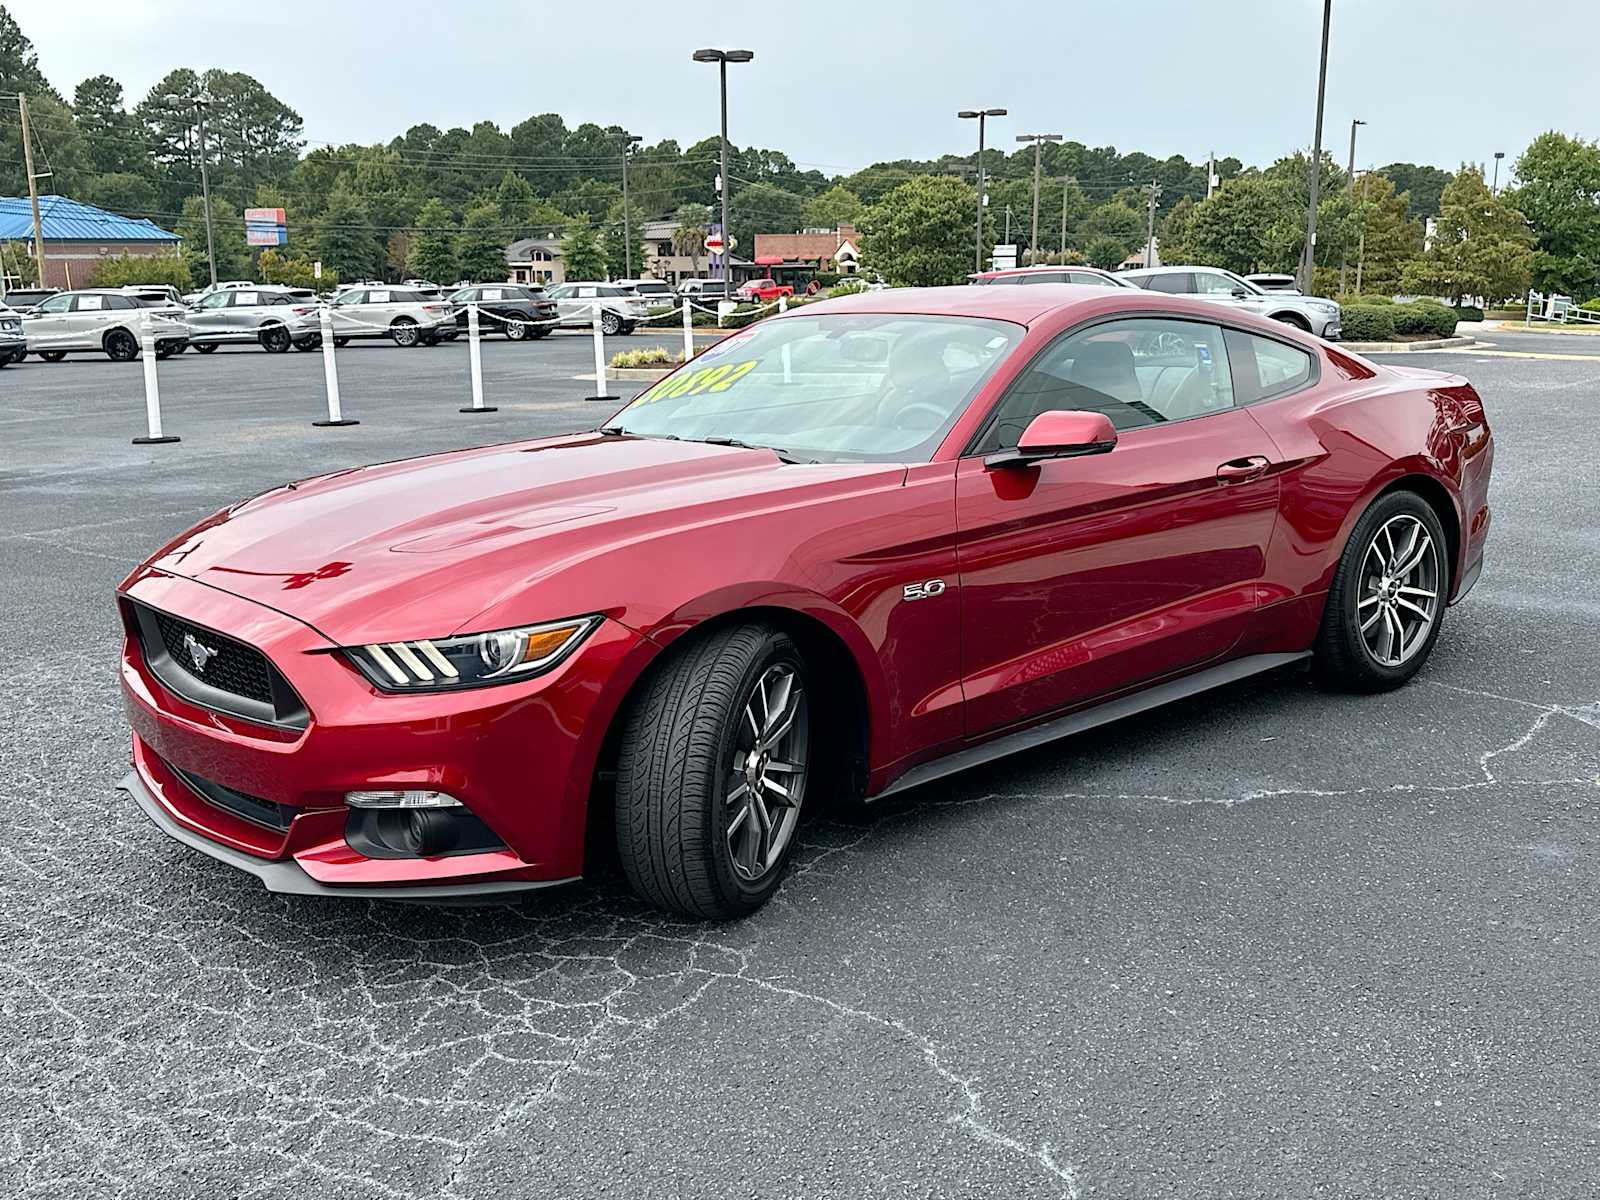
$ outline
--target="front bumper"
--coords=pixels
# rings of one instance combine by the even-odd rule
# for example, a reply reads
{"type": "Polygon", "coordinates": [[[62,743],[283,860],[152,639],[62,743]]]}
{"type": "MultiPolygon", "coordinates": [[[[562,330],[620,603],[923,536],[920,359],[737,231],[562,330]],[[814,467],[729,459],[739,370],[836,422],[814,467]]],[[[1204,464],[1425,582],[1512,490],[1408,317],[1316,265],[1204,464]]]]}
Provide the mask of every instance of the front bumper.
{"type": "Polygon", "coordinates": [[[121,671],[125,705],[132,732],[133,795],[168,834],[260,877],[269,888],[308,894],[377,894],[393,890],[414,898],[518,890],[570,881],[582,874],[588,798],[601,745],[621,694],[611,684],[635,675],[649,657],[644,639],[614,622],[602,622],[579,651],[547,675],[522,682],[459,692],[406,695],[378,693],[316,630],[276,611],[189,580],[144,570],[123,590],[127,598],[259,648],[292,687],[310,714],[303,728],[265,725],[200,706],[171,691],[149,668],[137,637],[125,640],[121,671]],[[503,843],[495,848],[426,857],[369,857],[348,841],[344,792],[374,788],[417,788],[444,791],[460,800],[503,843]],[[180,772],[281,807],[287,818],[280,827],[268,827],[208,801],[180,772]]]}

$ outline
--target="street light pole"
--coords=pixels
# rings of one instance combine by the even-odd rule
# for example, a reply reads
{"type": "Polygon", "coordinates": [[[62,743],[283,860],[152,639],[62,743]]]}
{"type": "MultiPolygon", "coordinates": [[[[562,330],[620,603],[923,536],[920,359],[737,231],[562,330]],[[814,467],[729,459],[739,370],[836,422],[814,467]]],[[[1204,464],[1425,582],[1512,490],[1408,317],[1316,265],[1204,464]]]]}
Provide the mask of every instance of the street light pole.
{"type": "Polygon", "coordinates": [[[1311,166],[1310,190],[1305,243],[1302,256],[1300,285],[1302,293],[1310,295],[1313,289],[1314,262],[1317,216],[1320,188],[1320,168],[1328,47],[1332,0],[1324,0],[1324,9],[1321,40],[1321,48],[1314,137],[1311,166]]]}
{"type": "Polygon", "coordinates": [[[642,137],[623,133],[622,158],[622,190],[625,264],[625,278],[633,278],[631,263],[631,252],[632,248],[627,166],[631,149],[642,142],[642,137]]]}
{"type": "Polygon", "coordinates": [[[1498,177],[1500,166],[1500,162],[1505,156],[1505,151],[1497,151],[1493,153],[1494,161],[1494,172],[1492,190],[1493,195],[1498,195],[1498,177]]]}
{"type": "MultiPolygon", "coordinates": [[[[43,242],[41,214],[38,195],[38,179],[42,177],[35,172],[32,150],[31,129],[26,96],[20,93],[17,98],[18,102],[24,160],[31,206],[35,261],[37,278],[36,282],[39,287],[47,286],[45,278],[45,250],[43,242]]],[[[0,264],[0,277],[4,277],[3,264],[0,264]]]]}
{"type": "Polygon", "coordinates": [[[1018,143],[1032,143],[1034,148],[1033,206],[1031,234],[1028,260],[1030,264],[1037,264],[1039,238],[1039,216],[1041,169],[1041,149],[1044,142],[1058,142],[1062,140],[1062,134],[1023,134],[1016,137],[1018,143]]]}
{"type": "Polygon", "coordinates": [[[698,62],[715,62],[719,64],[720,82],[721,143],[720,170],[721,229],[724,245],[719,259],[723,282],[728,283],[731,277],[732,238],[730,224],[729,146],[727,112],[727,66],[729,62],[744,63],[753,60],[753,52],[748,50],[726,50],[710,48],[695,51],[691,57],[698,62]]]}
{"type": "MultiPolygon", "coordinates": [[[[1349,154],[1347,168],[1347,193],[1354,194],[1354,163],[1357,131],[1357,127],[1366,124],[1364,120],[1352,119],[1350,133],[1349,154]]],[[[1342,240],[1339,291],[1341,295],[1345,290],[1347,263],[1347,236],[1342,240]]]]}
{"type": "Polygon", "coordinates": [[[962,110],[957,113],[959,119],[976,119],[978,123],[977,188],[977,206],[975,248],[975,271],[983,271],[983,214],[986,184],[984,159],[986,118],[992,116],[1004,116],[1008,112],[1003,107],[983,110],[962,110]]]}
{"type": "MultiPolygon", "coordinates": [[[[218,281],[214,245],[214,238],[207,163],[208,154],[206,138],[205,111],[210,102],[210,97],[204,91],[192,100],[197,115],[203,202],[206,230],[208,263],[211,286],[215,287],[218,281]]],[[[186,98],[175,94],[167,94],[162,98],[177,105],[183,104],[186,98]]]]}

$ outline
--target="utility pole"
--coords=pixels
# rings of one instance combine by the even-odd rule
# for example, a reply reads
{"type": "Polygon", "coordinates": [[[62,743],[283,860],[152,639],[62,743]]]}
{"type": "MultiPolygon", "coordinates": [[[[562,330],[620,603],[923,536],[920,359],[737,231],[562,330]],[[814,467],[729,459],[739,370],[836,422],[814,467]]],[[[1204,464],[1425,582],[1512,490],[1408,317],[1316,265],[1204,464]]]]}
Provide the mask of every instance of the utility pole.
{"type": "Polygon", "coordinates": [[[1068,189],[1076,180],[1071,176],[1063,176],[1063,191],[1061,221],[1061,227],[1060,250],[1065,263],[1067,229],[1068,197],[1068,189]]]}
{"type": "Polygon", "coordinates": [[[983,215],[986,185],[984,153],[985,145],[985,121],[989,116],[1006,116],[1008,111],[1002,107],[983,110],[962,110],[957,113],[959,119],[976,119],[978,123],[977,190],[977,205],[975,251],[975,272],[983,271],[983,215]]]}
{"type": "MultiPolygon", "coordinates": [[[[1357,130],[1358,126],[1366,124],[1364,120],[1352,119],[1350,132],[1349,153],[1347,168],[1347,192],[1354,194],[1354,164],[1357,130]]],[[[1342,240],[1339,286],[1340,293],[1344,293],[1346,278],[1346,265],[1347,237],[1342,240]]]]}
{"type": "Polygon", "coordinates": [[[1367,190],[1367,182],[1371,172],[1370,169],[1363,173],[1361,198],[1362,202],[1362,223],[1358,249],[1358,258],[1355,277],[1355,285],[1356,293],[1360,295],[1362,284],[1362,274],[1364,262],[1364,251],[1367,217],[1365,206],[1367,190]]]}
{"type": "Polygon", "coordinates": [[[1148,268],[1154,265],[1154,220],[1157,201],[1162,190],[1161,186],[1153,180],[1148,186],[1147,213],[1147,239],[1144,266],[1148,268]]]}
{"type": "Polygon", "coordinates": [[[1210,199],[1213,194],[1216,180],[1215,163],[1215,153],[1213,149],[1208,156],[1207,176],[1206,187],[1206,198],[1210,199]]]}
{"type": "Polygon", "coordinates": [[[1300,287],[1303,294],[1311,296],[1313,289],[1315,245],[1320,186],[1320,167],[1328,48],[1332,0],[1324,0],[1324,6],[1314,139],[1312,154],[1310,188],[1305,244],[1302,252],[1300,287]]]}
{"type": "Polygon", "coordinates": [[[36,283],[41,287],[45,286],[45,252],[43,242],[41,217],[37,185],[38,176],[35,171],[32,149],[30,123],[25,95],[19,94],[18,101],[24,157],[31,205],[34,242],[34,254],[38,278],[36,283]]]}
{"type": "Polygon", "coordinates": [[[624,133],[622,151],[622,186],[625,268],[625,278],[633,278],[631,263],[631,252],[632,248],[627,169],[631,149],[642,142],[641,137],[624,133]]]}
{"type": "Polygon", "coordinates": [[[209,102],[209,98],[203,94],[195,99],[195,103],[198,117],[198,123],[203,200],[205,215],[209,272],[211,285],[215,287],[218,281],[214,245],[212,210],[209,194],[208,169],[207,164],[208,152],[206,140],[205,112],[209,102]]]}
{"type": "Polygon", "coordinates": [[[1010,244],[1011,240],[1011,231],[1012,209],[1008,204],[1005,209],[1005,235],[1003,240],[1005,244],[1010,244]]]}
{"type": "Polygon", "coordinates": [[[1498,195],[1498,177],[1501,161],[1505,156],[1505,151],[1497,151],[1493,153],[1494,163],[1494,171],[1492,189],[1492,195],[1498,195]]]}
{"type": "Polygon", "coordinates": [[[718,62],[720,69],[721,120],[721,147],[719,185],[722,224],[721,231],[724,244],[719,260],[722,278],[725,284],[731,281],[732,236],[730,227],[729,198],[731,189],[729,177],[729,147],[727,127],[727,66],[729,62],[744,63],[753,60],[753,52],[748,50],[701,49],[694,52],[691,59],[698,62],[718,62]]]}
{"type": "Polygon", "coordinates": [[[1044,142],[1058,142],[1062,140],[1062,134],[1024,134],[1017,137],[1017,142],[1022,143],[1032,142],[1034,147],[1033,210],[1028,263],[1033,264],[1037,263],[1039,240],[1039,216],[1041,169],[1041,147],[1044,142]]]}

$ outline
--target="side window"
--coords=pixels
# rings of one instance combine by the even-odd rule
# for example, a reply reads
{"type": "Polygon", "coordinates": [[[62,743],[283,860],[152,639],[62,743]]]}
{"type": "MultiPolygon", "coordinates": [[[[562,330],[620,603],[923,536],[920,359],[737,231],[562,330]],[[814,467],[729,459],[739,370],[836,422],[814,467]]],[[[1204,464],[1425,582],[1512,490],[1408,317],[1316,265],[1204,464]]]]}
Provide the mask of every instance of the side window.
{"type": "Polygon", "coordinates": [[[1067,282],[1080,285],[1099,286],[1116,286],[1101,276],[1084,272],[1071,272],[1067,278],[1067,282]]]}
{"type": "Polygon", "coordinates": [[[1225,335],[1238,403],[1247,404],[1298,390],[1314,381],[1316,368],[1314,356],[1306,350],[1266,337],[1231,329],[1225,335]]]}
{"type": "Polygon", "coordinates": [[[217,292],[205,297],[201,303],[201,307],[209,310],[219,308],[228,304],[231,294],[227,292],[217,292]]]}
{"type": "Polygon", "coordinates": [[[1149,276],[1134,280],[1148,290],[1172,294],[1191,294],[1195,291],[1194,276],[1187,271],[1149,276]]]}
{"type": "Polygon", "coordinates": [[[84,294],[77,297],[74,311],[79,312],[98,311],[105,308],[105,296],[97,294],[84,294]]]}
{"type": "Polygon", "coordinates": [[[1195,290],[1196,294],[1211,296],[1230,296],[1241,285],[1227,275],[1217,272],[1195,272],[1194,277],[1196,283],[1195,290]]]}
{"type": "Polygon", "coordinates": [[[68,294],[59,294],[50,297],[35,307],[35,312],[56,314],[67,312],[74,297],[68,294]]]}
{"type": "Polygon", "coordinates": [[[232,292],[232,307],[258,306],[261,302],[260,294],[254,291],[236,290],[232,292]]]}
{"type": "Polygon", "coordinates": [[[391,292],[388,290],[375,290],[366,293],[366,302],[374,304],[385,304],[391,302],[391,292]]]}
{"type": "Polygon", "coordinates": [[[577,297],[581,299],[591,299],[597,297],[597,288],[592,285],[577,287],[576,292],[577,297]]]}
{"type": "Polygon", "coordinates": [[[500,288],[482,288],[480,298],[485,301],[499,301],[504,299],[504,289],[500,288]]]}
{"type": "Polygon", "coordinates": [[[1013,447],[1029,423],[1042,412],[1054,410],[1094,411],[1106,414],[1119,431],[1201,416],[1231,408],[1235,400],[1222,328],[1201,322],[1147,318],[1110,321],[1060,338],[1031,363],[1005,394],[975,452],[986,454],[1013,447]]]}

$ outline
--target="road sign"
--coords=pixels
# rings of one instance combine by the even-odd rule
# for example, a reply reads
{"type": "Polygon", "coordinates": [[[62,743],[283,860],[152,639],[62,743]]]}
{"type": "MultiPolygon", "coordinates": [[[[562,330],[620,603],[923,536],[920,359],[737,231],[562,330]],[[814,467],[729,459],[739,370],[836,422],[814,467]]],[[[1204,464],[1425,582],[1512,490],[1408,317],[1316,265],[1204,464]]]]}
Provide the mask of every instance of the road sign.
{"type": "Polygon", "coordinates": [[[322,260],[316,260],[313,264],[313,270],[314,278],[319,279],[322,277],[322,260]]]}
{"type": "Polygon", "coordinates": [[[715,234],[711,234],[706,237],[704,241],[704,248],[709,252],[715,254],[720,253],[724,247],[724,242],[721,236],[715,234]]]}

